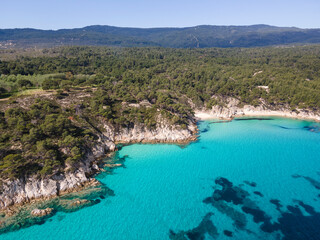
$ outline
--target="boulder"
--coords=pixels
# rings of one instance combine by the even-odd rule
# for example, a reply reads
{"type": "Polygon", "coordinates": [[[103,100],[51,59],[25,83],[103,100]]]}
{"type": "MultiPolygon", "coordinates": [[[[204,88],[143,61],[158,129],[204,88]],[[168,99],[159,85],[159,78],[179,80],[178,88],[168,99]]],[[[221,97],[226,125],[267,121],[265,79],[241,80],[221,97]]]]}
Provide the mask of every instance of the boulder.
{"type": "Polygon", "coordinates": [[[53,208],[47,208],[45,209],[34,209],[31,211],[31,215],[39,217],[46,216],[51,214],[53,210],[53,208]]]}

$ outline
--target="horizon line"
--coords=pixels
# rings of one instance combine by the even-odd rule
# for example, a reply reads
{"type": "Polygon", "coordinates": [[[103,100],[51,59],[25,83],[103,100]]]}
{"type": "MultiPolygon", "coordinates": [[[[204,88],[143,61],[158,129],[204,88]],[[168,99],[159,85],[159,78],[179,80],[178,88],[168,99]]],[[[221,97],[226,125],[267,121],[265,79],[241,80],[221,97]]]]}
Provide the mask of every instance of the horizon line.
{"type": "Polygon", "coordinates": [[[51,31],[67,30],[74,29],[82,29],[82,28],[98,26],[105,27],[125,28],[142,29],[146,29],[144,30],[151,29],[179,29],[192,28],[205,26],[220,27],[241,27],[260,26],[264,26],[280,28],[286,28],[307,29],[319,29],[320,27],[316,28],[310,27],[312,28],[305,28],[293,26],[279,26],[261,23],[260,24],[240,25],[221,25],[203,24],[191,26],[177,27],[171,27],[173,26],[165,27],[167,26],[159,27],[136,27],[122,26],[118,26],[103,24],[98,24],[88,25],[80,27],[60,28],[53,29],[49,29],[30,27],[24,27],[4,28],[0,28],[2,30],[15,30],[30,29],[34,30],[51,31]]]}

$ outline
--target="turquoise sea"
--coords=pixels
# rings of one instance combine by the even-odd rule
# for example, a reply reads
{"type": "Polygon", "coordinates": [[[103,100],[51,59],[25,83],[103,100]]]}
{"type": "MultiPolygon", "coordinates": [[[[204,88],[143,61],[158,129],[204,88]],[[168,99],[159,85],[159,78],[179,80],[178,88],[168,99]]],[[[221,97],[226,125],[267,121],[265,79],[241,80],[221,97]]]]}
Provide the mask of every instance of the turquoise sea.
{"type": "Polygon", "coordinates": [[[122,147],[116,157],[124,160],[124,167],[117,168],[110,174],[102,173],[96,177],[114,192],[114,196],[101,196],[99,203],[72,213],[58,212],[40,225],[36,225],[0,235],[0,240],[26,239],[30,240],[73,239],[95,239],[128,240],[149,239],[153,240],[172,239],[283,239],[287,240],[304,239],[320,239],[320,124],[312,122],[277,118],[257,118],[232,120],[232,122],[220,123],[213,120],[199,123],[200,135],[199,140],[186,146],[167,144],[136,144],[122,147]]]}

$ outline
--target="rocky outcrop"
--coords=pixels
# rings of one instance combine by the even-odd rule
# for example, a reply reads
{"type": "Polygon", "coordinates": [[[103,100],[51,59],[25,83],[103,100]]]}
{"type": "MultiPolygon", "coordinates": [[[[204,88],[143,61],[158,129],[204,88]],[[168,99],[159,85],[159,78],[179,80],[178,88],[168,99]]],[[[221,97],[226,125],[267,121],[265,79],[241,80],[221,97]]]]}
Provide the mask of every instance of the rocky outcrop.
{"type": "Polygon", "coordinates": [[[0,211],[13,205],[26,203],[36,199],[49,199],[69,192],[76,191],[84,187],[95,185],[100,183],[96,180],[89,177],[100,170],[93,167],[96,166],[95,161],[99,158],[103,157],[109,151],[115,151],[115,143],[109,140],[102,133],[95,143],[88,151],[86,156],[80,164],[76,171],[71,171],[67,170],[63,173],[42,179],[35,176],[25,178],[10,180],[1,180],[0,197],[0,211]]]}
{"type": "Polygon", "coordinates": [[[122,164],[104,164],[104,167],[113,168],[120,167],[124,165],[122,164]]]}
{"type": "Polygon", "coordinates": [[[41,217],[46,216],[51,214],[53,210],[53,208],[48,208],[44,209],[35,209],[31,211],[31,215],[38,217],[41,217]]]}
{"type": "Polygon", "coordinates": [[[124,128],[119,131],[114,137],[114,141],[120,143],[132,143],[136,142],[149,143],[165,142],[166,143],[180,143],[192,141],[196,139],[197,128],[196,124],[190,121],[187,128],[183,129],[179,126],[171,125],[166,121],[162,119],[158,121],[156,128],[147,128],[141,124],[136,124],[131,128],[124,128]]]}
{"type": "Polygon", "coordinates": [[[85,199],[79,199],[77,200],[76,200],[70,203],[69,206],[70,207],[77,207],[86,205],[90,205],[91,203],[89,200],[85,199]]]}
{"type": "Polygon", "coordinates": [[[262,104],[258,106],[254,106],[250,105],[239,106],[239,100],[229,97],[222,99],[223,105],[216,105],[209,109],[197,109],[195,112],[195,116],[200,119],[213,119],[217,118],[224,119],[231,119],[235,117],[248,116],[273,116],[294,118],[303,119],[307,119],[311,120],[320,121],[320,112],[316,112],[311,110],[305,109],[298,109],[292,110],[287,106],[283,105],[275,106],[269,106],[262,101],[262,104]]]}
{"type": "Polygon", "coordinates": [[[9,180],[3,180],[0,189],[0,210],[4,210],[13,205],[26,203],[36,199],[48,199],[56,197],[69,192],[76,191],[84,187],[99,184],[98,180],[88,177],[101,170],[97,163],[97,159],[104,157],[106,153],[116,149],[116,142],[128,143],[137,142],[186,142],[196,139],[195,134],[198,127],[191,120],[187,129],[182,129],[177,126],[172,126],[162,119],[154,129],[150,129],[138,124],[131,128],[127,128],[116,131],[113,127],[102,121],[102,126],[99,128],[104,130],[98,134],[98,139],[87,151],[86,157],[83,160],[76,171],[68,169],[63,173],[49,177],[44,179],[40,179],[35,176],[21,179],[9,180]]]}
{"type": "Polygon", "coordinates": [[[48,179],[36,179],[35,177],[31,177],[26,179],[20,179],[4,181],[2,187],[2,192],[0,196],[0,209],[5,209],[15,204],[23,204],[31,201],[37,199],[49,199],[70,192],[78,190],[84,187],[95,185],[100,183],[96,180],[91,178],[87,178],[85,172],[80,170],[75,171],[77,172],[71,173],[71,172],[62,174],[58,176],[54,176],[48,179]]]}
{"type": "Polygon", "coordinates": [[[196,120],[190,118],[188,125],[186,129],[184,129],[179,126],[170,124],[167,120],[161,117],[160,115],[157,120],[157,124],[155,127],[151,128],[146,127],[145,124],[137,123],[132,126],[120,129],[116,129],[109,124],[101,120],[101,126],[99,127],[103,129],[103,134],[107,140],[116,143],[135,143],[139,142],[146,143],[183,143],[192,141],[197,139],[196,138],[197,129],[196,120]]]}
{"type": "Polygon", "coordinates": [[[195,135],[194,137],[195,130],[185,129],[168,129],[166,126],[153,129],[148,129],[142,126],[136,125],[132,128],[122,129],[120,133],[114,137],[117,143],[132,143],[136,142],[149,143],[155,143],[160,142],[173,143],[186,142],[190,141],[195,140],[195,135]]]}

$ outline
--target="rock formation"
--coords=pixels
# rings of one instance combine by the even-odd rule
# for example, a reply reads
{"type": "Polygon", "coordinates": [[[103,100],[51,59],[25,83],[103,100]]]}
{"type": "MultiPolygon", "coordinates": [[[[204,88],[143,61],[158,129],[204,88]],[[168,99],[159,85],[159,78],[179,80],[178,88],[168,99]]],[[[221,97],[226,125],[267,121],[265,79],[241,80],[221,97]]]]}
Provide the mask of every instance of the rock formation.
{"type": "Polygon", "coordinates": [[[31,215],[35,216],[40,217],[46,216],[51,214],[53,210],[52,208],[48,208],[44,209],[34,209],[31,211],[31,215]]]}
{"type": "Polygon", "coordinates": [[[66,171],[60,174],[45,178],[39,178],[35,176],[12,180],[3,180],[0,189],[0,210],[4,210],[13,205],[18,204],[23,204],[31,201],[35,199],[48,199],[59,196],[65,193],[75,191],[84,187],[99,184],[99,182],[90,176],[101,170],[96,163],[96,160],[105,156],[107,152],[115,151],[116,147],[116,142],[128,143],[137,142],[187,142],[196,139],[196,125],[191,121],[187,129],[182,129],[177,126],[172,126],[162,119],[155,128],[151,130],[142,125],[136,125],[132,128],[121,129],[117,131],[111,126],[106,123],[102,123],[103,132],[99,133],[98,139],[89,150],[88,148],[86,158],[82,160],[78,168],[74,171],[66,171]]]}
{"type": "Polygon", "coordinates": [[[241,106],[240,101],[236,99],[231,97],[227,97],[223,98],[213,97],[224,103],[215,105],[210,109],[199,109],[195,111],[195,116],[201,119],[210,119],[216,118],[227,119],[231,119],[235,117],[248,116],[271,116],[286,117],[302,119],[307,119],[311,120],[320,121],[320,113],[315,112],[311,110],[305,109],[297,109],[293,110],[288,106],[286,105],[270,106],[263,102],[257,106],[249,105],[245,105],[241,106]]]}

